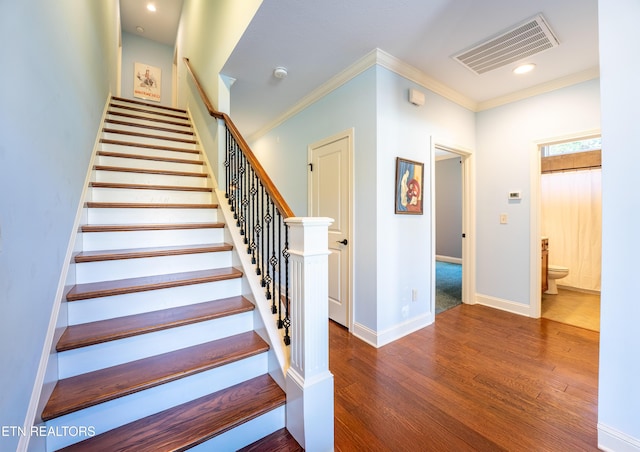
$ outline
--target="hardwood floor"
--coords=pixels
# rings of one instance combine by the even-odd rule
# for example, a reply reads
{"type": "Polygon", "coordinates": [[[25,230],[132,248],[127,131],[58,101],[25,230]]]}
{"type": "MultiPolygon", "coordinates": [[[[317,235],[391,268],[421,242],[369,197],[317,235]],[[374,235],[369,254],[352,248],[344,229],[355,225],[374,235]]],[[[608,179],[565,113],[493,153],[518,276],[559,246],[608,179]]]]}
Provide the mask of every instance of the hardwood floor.
{"type": "Polygon", "coordinates": [[[597,450],[597,392],[599,333],[544,319],[532,319],[481,306],[461,305],[438,315],[435,324],[376,350],[330,321],[330,367],[335,379],[335,451],[500,451],[579,451],[597,450]]]}

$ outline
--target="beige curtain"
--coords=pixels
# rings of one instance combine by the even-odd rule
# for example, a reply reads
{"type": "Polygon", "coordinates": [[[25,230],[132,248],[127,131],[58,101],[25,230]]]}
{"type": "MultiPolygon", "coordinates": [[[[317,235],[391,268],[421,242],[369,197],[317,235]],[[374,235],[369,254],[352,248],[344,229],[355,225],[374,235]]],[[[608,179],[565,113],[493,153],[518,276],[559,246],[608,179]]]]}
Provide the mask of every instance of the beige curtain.
{"type": "Polygon", "coordinates": [[[589,169],[591,170],[571,171],[545,174],[541,175],[542,235],[549,238],[549,264],[569,267],[569,275],[565,278],[558,280],[558,284],[578,288],[599,291],[601,282],[601,235],[602,219],[601,196],[601,169],[589,169]]]}

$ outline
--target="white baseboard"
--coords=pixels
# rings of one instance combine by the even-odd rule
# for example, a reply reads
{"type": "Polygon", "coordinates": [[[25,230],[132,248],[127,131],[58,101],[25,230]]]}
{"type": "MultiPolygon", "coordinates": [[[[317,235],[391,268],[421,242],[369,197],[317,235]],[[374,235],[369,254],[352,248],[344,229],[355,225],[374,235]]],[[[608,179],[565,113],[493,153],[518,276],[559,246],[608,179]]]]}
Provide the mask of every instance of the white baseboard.
{"type": "Polygon", "coordinates": [[[525,316],[530,317],[531,307],[520,303],[480,294],[476,294],[475,299],[476,303],[482,305],[494,308],[513,313],[525,316]]]}
{"type": "Polygon", "coordinates": [[[626,452],[635,452],[640,451],[640,439],[632,437],[613,428],[600,423],[598,423],[598,448],[605,451],[626,452]]]}
{"type": "Polygon", "coordinates": [[[462,258],[450,257],[451,256],[436,255],[435,258],[436,261],[451,263],[457,264],[461,264],[463,263],[462,258]]]}
{"type": "Polygon", "coordinates": [[[379,333],[361,324],[354,323],[352,330],[352,334],[369,344],[377,348],[381,347],[427,326],[434,322],[434,314],[424,314],[392,327],[384,331],[379,333]]]}

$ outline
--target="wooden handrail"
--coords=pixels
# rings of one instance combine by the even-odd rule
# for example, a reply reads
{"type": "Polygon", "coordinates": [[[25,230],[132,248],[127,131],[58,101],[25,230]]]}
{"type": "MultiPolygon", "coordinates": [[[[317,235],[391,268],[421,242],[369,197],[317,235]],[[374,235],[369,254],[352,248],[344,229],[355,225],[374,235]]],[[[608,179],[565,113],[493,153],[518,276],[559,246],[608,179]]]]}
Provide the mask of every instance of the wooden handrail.
{"type": "Polygon", "coordinates": [[[254,170],[257,176],[261,181],[267,192],[273,201],[273,203],[284,219],[294,216],[293,212],[288,205],[246,142],[229,116],[225,113],[217,111],[213,106],[191,66],[188,58],[184,57],[183,60],[194,82],[203,102],[207,109],[210,116],[224,120],[227,128],[254,170]]]}

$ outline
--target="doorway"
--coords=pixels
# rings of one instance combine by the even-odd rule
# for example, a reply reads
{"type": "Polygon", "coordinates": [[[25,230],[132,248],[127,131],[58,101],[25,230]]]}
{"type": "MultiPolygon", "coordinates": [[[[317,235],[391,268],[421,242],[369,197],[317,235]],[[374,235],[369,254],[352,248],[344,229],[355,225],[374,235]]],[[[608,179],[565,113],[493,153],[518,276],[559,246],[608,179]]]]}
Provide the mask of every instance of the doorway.
{"type": "Polygon", "coordinates": [[[329,318],[351,330],[352,308],[352,263],[353,243],[351,230],[352,222],[353,190],[352,186],[353,136],[353,128],[310,145],[308,149],[309,175],[308,181],[309,187],[309,216],[331,217],[334,221],[328,228],[328,240],[329,318]]]}
{"type": "Polygon", "coordinates": [[[432,239],[432,311],[435,315],[462,303],[474,304],[475,283],[474,254],[474,232],[473,165],[473,156],[471,152],[456,146],[451,146],[435,141],[432,145],[432,188],[431,212],[433,220],[432,239]]]}
{"type": "Polygon", "coordinates": [[[536,253],[531,253],[537,263],[546,261],[537,259],[547,255],[549,281],[544,277],[547,273],[545,266],[536,269],[539,277],[535,282],[536,298],[532,300],[532,317],[541,317],[599,332],[600,298],[602,206],[601,191],[601,144],[598,130],[536,143],[535,155],[536,159],[535,172],[532,176],[536,201],[532,207],[532,231],[536,234],[531,238],[537,242],[536,253]],[[540,252],[542,240],[544,250],[540,252]]]}

